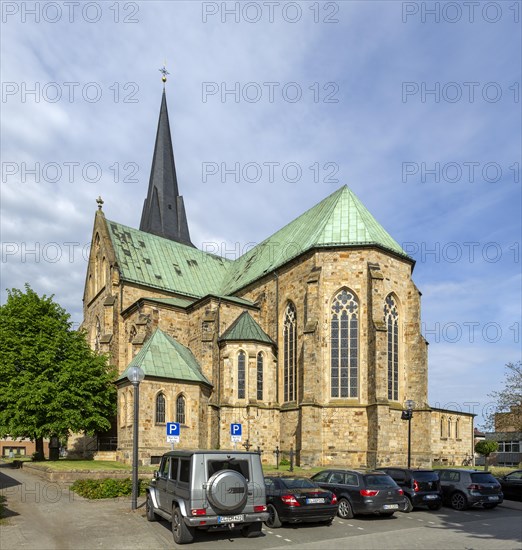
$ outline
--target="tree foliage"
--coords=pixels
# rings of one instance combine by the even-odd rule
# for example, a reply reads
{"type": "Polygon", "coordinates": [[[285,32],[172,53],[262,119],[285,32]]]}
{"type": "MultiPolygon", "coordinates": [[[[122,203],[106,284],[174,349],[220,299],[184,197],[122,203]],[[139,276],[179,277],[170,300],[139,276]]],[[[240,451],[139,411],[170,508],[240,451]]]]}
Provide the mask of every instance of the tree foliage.
{"type": "Polygon", "coordinates": [[[487,395],[495,401],[493,409],[485,419],[485,426],[488,431],[522,431],[522,360],[514,363],[510,362],[505,365],[506,369],[503,389],[499,391],[494,391],[487,395]]]}
{"type": "Polygon", "coordinates": [[[39,296],[26,283],[24,292],[18,289],[9,289],[7,301],[0,309],[0,436],[23,437],[38,439],[55,435],[65,439],[70,431],[77,433],[84,432],[90,434],[110,428],[110,417],[115,414],[116,391],[113,382],[116,374],[108,365],[106,356],[96,354],[89,347],[84,332],[73,330],[69,314],[49,296],[39,296]]]}
{"type": "Polygon", "coordinates": [[[475,445],[475,451],[485,457],[485,470],[488,471],[488,458],[490,454],[495,452],[499,449],[499,445],[497,441],[489,440],[479,440],[475,445]]]}
{"type": "Polygon", "coordinates": [[[497,441],[489,440],[479,440],[475,445],[475,451],[480,454],[487,457],[492,453],[497,452],[499,445],[497,441]]]}

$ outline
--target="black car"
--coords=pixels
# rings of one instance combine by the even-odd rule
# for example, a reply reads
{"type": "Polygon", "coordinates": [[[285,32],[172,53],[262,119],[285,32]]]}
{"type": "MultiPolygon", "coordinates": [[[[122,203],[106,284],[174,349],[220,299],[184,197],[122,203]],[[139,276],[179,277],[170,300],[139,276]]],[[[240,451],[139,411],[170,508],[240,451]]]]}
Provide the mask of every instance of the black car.
{"type": "Polygon", "coordinates": [[[265,522],[268,527],[273,528],[281,527],[282,523],[322,522],[327,524],[331,523],[337,513],[338,508],[336,496],[330,491],[322,489],[320,486],[306,478],[300,477],[265,477],[266,494],[269,517],[265,522]]]}
{"type": "Polygon", "coordinates": [[[344,519],[349,519],[358,514],[378,514],[384,516],[391,516],[397,511],[404,511],[407,503],[402,490],[389,475],[383,472],[373,471],[364,473],[351,470],[325,470],[314,475],[311,479],[325,489],[331,490],[337,497],[339,506],[338,515],[344,519]]]}
{"type": "Polygon", "coordinates": [[[522,470],[516,470],[498,479],[501,485],[504,496],[505,499],[522,501],[522,470]]]}
{"type": "Polygon", "coordinates": [[[463,510],[472,507],[481,506],[486,509],[491,509],[502,503],[503,499],[503,495],[500,484],[489,472],[461,469],[456,468],[451,470],[450,468],[437,470],[440,479],[444,503],[449,505],[457,510],[463,510]]]}
{"type": "Polygon", "coordinates": [[[412,511],[415,507],[422,506],[426,506],[431,510],[437,510],[441,508],[442,504],[442,492],[438,474],[432,470],[426,469],[413,469],[394,467],[382,467],[376,469],[386,473],[403,489],[404,493],[408,500],[407,505],[406,512],[412,511]]]}

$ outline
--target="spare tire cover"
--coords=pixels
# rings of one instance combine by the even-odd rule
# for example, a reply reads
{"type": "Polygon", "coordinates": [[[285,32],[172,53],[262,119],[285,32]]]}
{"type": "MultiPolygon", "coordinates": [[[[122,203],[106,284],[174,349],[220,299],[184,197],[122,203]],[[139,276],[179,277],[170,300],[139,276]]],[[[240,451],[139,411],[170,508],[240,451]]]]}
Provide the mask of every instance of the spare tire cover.
{"type": "Polygon", "coordinates": [[[248,489],[247,482],[243,475],[233,470],[222,470],[217,472],[209,479],[207,487],[207,498],[214,508],[225,511],[232,511],[242,508],[246,502],[248,497],[248,489]]]}

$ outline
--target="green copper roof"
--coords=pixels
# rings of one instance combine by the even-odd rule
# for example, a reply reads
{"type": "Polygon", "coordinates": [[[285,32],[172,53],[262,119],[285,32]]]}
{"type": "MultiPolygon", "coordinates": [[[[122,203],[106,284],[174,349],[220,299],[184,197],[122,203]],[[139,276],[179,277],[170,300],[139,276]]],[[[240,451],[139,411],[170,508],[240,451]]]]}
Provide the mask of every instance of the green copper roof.
{"type": "MultiPolygon", "coordinates": [[[[313,248],[364,246],[377,246],[409,259],[400,246],[375,219],[346,185],[338,190],[233,262],[186,245],[141,231],[107,220],[107,224],[122,276],[124,280],[190,297],[201,298],[212,296],[230,300],[241,300],[233,296],[237,291],[281,266],[290,260],[313,248]]],[[[185,305],[178,301],[172,305],[185,305]]]]}
{"type": "Polygon", "coordinates": [[[346,185],[338,190],[264,241],[236,260],[230,267],[224,281],[222,292],[228,294],[233,293],[306,251],[316,247],[357,246],[379,246],[407,258],[409,258],[400,246],[375,219],[346,185]]]}
{"type": "Polygon", "coordinates": [[[274,344],[273,340],[269,337],[247,311],[244,311],[224,333],[219,339],[221,341],[252,341],[270,344],[274,344]]]}
{"type": "Polygon", "coordinates": [[[197,301],[194,299],[186,299],[174,297],[172,298],[163,298],[149,297],[145,297],[142,299],[150,301],[179,307],[185,309],[197,301]]]}
{"type": "Polygon", "coordinates": [[[125,280],[190,296],[200,297],[209,294],[221,294],[220,289],[222,280],[231,262],[226,259],[206,253],[195,248],[180,243],[141,231],[107,220],[107,226],[115,251],[122,278],[125,280]]]}
{"type": "Polygon", "coordinates": [[[134,366],[138,366],[142,368],[146,377],[156,377],[197,382],[202,382],[206,384],[211,385],[202,372],[199,364],[190,350],[178,342],[172,337],[158,328],[147,341],[142,348],[129,364],[124,372],[118,379],[120,381],[126,379],[128,370],[134,366]]]}

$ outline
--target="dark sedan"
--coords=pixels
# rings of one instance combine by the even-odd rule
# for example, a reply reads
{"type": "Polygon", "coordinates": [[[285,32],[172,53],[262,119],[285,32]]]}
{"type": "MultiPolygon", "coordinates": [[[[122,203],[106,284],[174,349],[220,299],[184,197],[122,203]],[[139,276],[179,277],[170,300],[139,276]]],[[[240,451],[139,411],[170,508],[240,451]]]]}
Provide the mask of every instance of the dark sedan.
{"type": "Polygon", "coordinates": [[[522,470],[516,470],[498,479],[501,485],[503,494],[505,499],[522,501],[522,470]]]}
{"type": "Polygon", "coordinates": [[[266,494],[269,519],[265,522],[268,527],[273,528],[281,527],[282,523],[321,522],[329,524],[334,519],[338,509],[336,496],[331,491],[323,489],[315,483],[306,478],[296,477],[265,477],[266,494]]]}
{"type": "Polygon", "coordinates": [[[338,515],[344,519],[349,519],[358,514],[378,514],[384,516],[391,516],[397,511],[402,511],[406,509],[407,501],[402,490],[388,474],[376,471],[364,473],[350,470],[325,470],[313,476],[312,480],[325,489],[331,490],[337,497],[339,506],[338,515]]]}

